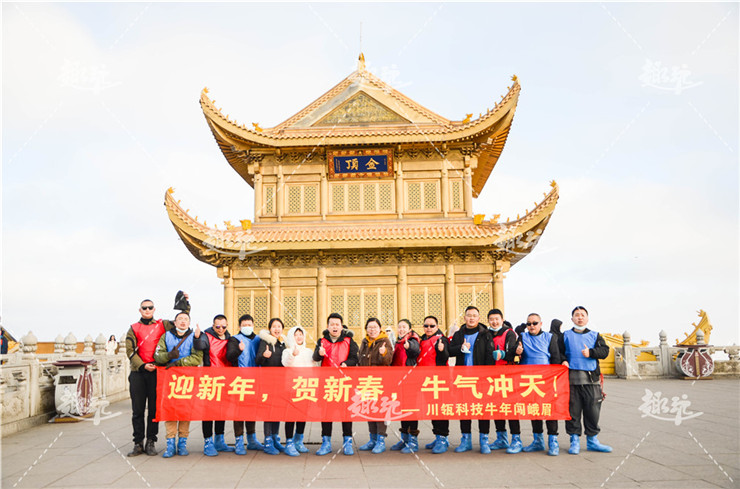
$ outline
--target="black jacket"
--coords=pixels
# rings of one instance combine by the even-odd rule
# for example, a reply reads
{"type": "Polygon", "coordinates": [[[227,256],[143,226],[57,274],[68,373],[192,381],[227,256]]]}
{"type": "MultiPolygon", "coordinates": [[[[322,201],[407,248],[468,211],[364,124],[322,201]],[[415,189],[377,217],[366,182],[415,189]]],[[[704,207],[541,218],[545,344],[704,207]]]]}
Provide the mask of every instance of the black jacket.
{"type": "MultiPolygon", "coordinates": [[[[609,347],[601,335],[597,333],[597,339],[594,348],[589,348],[589,357],[598,360],[605,359],[609,353],[609,347]]],[[[557,339],[560,355],[561,363],[567,360],[566,351],[563,332],[559,335],[557,339]]],[[[598,362],[595,370],[589,372],[591,382],[597,382],[600,378],[600,363],[598,362]]],[[[580,334],[584,334],[590,331],[587,327],[580,334]]]]}
{"type": "Polygon", "coordinates": [[[259,335],[260,343],[256,358],[256,364],[261,367],[282,367],[282,355],[286,347],[284,342],[274,337],[265,329],[261,330],[259,335]],[[272,353],[269,358],[264,357],[264,353],[268,348],[272,353]]]}
{"type": "Polygon", "coordinates": [[[440,336],[438,342],[435,346],[436,359],[435,360],[436,366],[447,366],[450,355],[449,347],[450,345],[448,338],[438,329],[436,333],[430,336],[425,334],[421,337],[421,341],[427,340],[435,336],[440,336]],[[437,344],[441,342],[444,346],[444,350],[439,352],[437,344]]]}
{"type": "MultiPolygon", "coordinates": [[[[475,342],[472,346],[473,360],[473,365],[494,365],[493,354],[493,345],[491,333],[487,327],[479,323],[477,327],[478,335],[475,342]]],[[[456,357],[456,365],[460,366],[464,365],[464,359],[465,355],[461,350],[465,341],[464,339],[465,333],[468,329],[467,325],[463,324],[462,326],[453,336],[449,346],[450,356],[456,357]]]]}
{"type": "MultiPolygon", "coordinates": [[[[201,333],[200,337],[194,339],[194,349],[203,351],[203,366],[211,366],[210,355],[210,343],[208,337],[205,333],[208,333],[218,339],[218,335],[213,328],[214,327],[210,327],[201,333]]],[[[224,333],[227,341],[231,336],[227,329],[224,333]]]]}
{"type": "MultiPolygon", "coordinates": [[[[347,366],[357,366],[359,361],[359,348],[353,337],[354,335],[352,331],[343,328],[338,339],[333,341],[327,328],[323,333],[323,338],[330,342],[337,342],[342,341],[346,338],[350,338],[350,347],[348,357],[344,362],[347,366]]],[[[321,340],[318,340],[313,355],[313,360],[317,362],[322,362],[324,358],[318,354],[321,344],[321,340]]]]}

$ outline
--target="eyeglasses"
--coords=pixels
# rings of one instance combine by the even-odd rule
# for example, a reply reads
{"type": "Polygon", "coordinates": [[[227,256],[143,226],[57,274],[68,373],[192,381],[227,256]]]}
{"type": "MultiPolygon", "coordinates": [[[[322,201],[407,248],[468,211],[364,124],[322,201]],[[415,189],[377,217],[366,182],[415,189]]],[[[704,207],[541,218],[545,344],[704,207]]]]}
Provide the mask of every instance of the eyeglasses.
{"type": "Polygon", "coordinates": [[[144,310],[153,310],[154,308],[153,304],[152,306],[141,306],[141,309],[144,310]]]}
{"type": "Polygon", "coordinates": [[[216,329],[225,329],[228,327],[226,326],[218,326],[214,325],[213,328],[216,329]]]}
{"type": "Polygon", "coordinates": [[[423,327],[426,328],[433,328],[437,327],[437,325],[429,324],[424,324],[423,327]]]}
{"type": "Polygon", "coordinates": [[[528,322],[527,321],[526,326],[535,326],[541,323],[539,322],[528,322]]]}

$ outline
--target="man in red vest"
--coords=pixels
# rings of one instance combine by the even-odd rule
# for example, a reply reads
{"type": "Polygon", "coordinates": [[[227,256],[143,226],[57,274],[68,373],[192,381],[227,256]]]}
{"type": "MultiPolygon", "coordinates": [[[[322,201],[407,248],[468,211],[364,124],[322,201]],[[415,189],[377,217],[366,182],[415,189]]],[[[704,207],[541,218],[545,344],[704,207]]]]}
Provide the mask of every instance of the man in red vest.
{"type": "MultiPolygon", "coordinates": [[[[213,325],[201,334],[200,328],[196,326],[194,333],[194,349],[203,351],[203,367],[231,367],[231,363],[227,361],[226,356],[228,340],[231,336],[228,330],[227,319],[225,315],[219,314],[213,318],[213,325]]],[[[225,420],[202,420],[202,431],[204,439],[204,455],[209,456],[217,456],[219,452],[234,452],[235,448],[226,444],[224,439],[225,425],[225,420]],[[214,426],[215,428],[215,440],[214,437],[214,426]]]]}
{"type": "MultiPolygon", "coordinates": [[[[153,301],[146,299],[141,302],[139,311],[141,316],[139,321],[131,325],[125,339],[127,355],[130,361],[129,389],[132,406],[132,418],[134,446],[128,457],[138,456],[143,453],[152,456],[158,454],[155,447],[158,431],[158,423],[154,422],[156,415],[156,388],[157,382],[156,367],[153,356],[162,334],[175,328],[174,322],[168,320],[154,319],[155,310],[153,301]],[[144,418],[145,411],[147,411],[147,420],[145,425],[144,418]],[[146,445],[143,444],[146,437],[146,445]]],[[[183,311],[189,313],[190,307],[187,294],[184,294],[185,302],[183,311]]]]}
{"type": "MultiPolygon", "coordinates": [[[[312,357],[314,361],[319,362],[322,367],[346,368],[358,365],[358,357],[359,349],[353,338],[353,334],[350,330],[343,327],[343,317],[337,313],[331,313],[327,320],[327,328],[323,333],[323,337],[318,340],[312,357]]],[[[326,455],[332,452],[331,442],[332,428],[332,422],[321,422],[322,428],[322,443],[316,455],[326,455]]],[[[352,444],[352,422],[342,422],[343,442],[343,451],[345,455],[354,455],[352,444]]]]}

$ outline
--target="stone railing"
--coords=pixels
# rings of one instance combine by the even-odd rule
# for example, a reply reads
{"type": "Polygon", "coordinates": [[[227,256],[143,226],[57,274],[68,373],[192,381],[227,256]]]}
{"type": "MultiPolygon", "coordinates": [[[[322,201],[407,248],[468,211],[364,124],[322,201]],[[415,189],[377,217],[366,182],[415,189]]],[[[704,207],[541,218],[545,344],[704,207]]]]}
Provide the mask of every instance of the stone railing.
{"type": "Polygon", "coordinates": [[[77,353],[77,340],[71,332],[67,337],[58,336],[54,341],[54,353],[37,353],[38,339],[30,332],[22,338],[20,351],[0,356],[3,364],[0,370],[0,414],[2,421],[2,436],[16,432],[47,421],[55,415],[55,390],[54,379],[58,372],[57,367],[53,365],[57,360],[92,359],[96,361],[92,371],[94,404],[102,401],[115,402],[128,397],[128,383],[129,365],[124,352],[106,356],[106,338],[101,333],[94,341],[89,334],[84,340],[84,347],[81,353],[77,353]]]}
{"type": "MultiPolygon", "coordinates": [[[[629,331],[622,334],[624,345],[620,348],[615,348],[615,371],[618,377],[629,379],[656,378],[660,377],[681,378],[686,376],[680,371],[677,361],[678,355],[688,353],[690,349],[684,346],[669,346],[667,342],[667,334],[662,330],[659,334],[659,345],[655,347],[632,347],[629,331]],[[652,361],[638,361],[637,359],[643,352],[655,356],[656,360],[652,361]]],[[[725,376],[740,376],[740,345],[723,346],[704,345],[704,333],[699,329],[696,334],[698,347],[703,347],[710,356],[719,353],[727,353],[727,360],[721,359],[715,359],[712,377],[725,376]]]]}

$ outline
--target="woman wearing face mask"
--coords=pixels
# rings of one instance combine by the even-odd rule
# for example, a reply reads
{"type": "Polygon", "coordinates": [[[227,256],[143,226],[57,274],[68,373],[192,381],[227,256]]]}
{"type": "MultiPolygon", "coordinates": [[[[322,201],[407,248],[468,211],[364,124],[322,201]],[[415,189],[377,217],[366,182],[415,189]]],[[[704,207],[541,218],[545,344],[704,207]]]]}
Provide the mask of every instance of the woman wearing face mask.
{"type": "MultiPolygon", "coordinates": [[[[286,347],[282,355],[282,364],[286,367],[312,367],[318,364],[312,360],[313,350],[306,347],[305,341],[306,337],[305,330],[300,326],[295,326],[289,330],[286,339],[286,347]]],[[[306,422],[285,422],[286,446],[286,454],[293,456],[291,451],[294,450],[298,453],[307,453],[308,451],[303,442],[306,422]]]]}
{"type": "MultiPolygon", "coordinates": [[[[261,330],[259,334],[260,342],[259,348],[256,359],[256,364],[261,367],[282,367],[282,355],[286,347],[282,334],[284,327],[282,320],[278,318],[273,318],[269,321],[267,330],[261,330]]],[[[271,455],[277,455],[281,452],[286,451],[286,447],[282,446],[279,439],[279,422],[268,422],[264,422],[265,444],[264,452],[271,455]]],[[[298,454],[293,446],[291,452],[287,455],[297,456],[298,454]]]]}
{"type": "MultiPolygon", "coordinates": [[[[175,328],[162,335],[153,356],[155,363],[160,366],[175,366],[179,367],[200,366],[203,362],[203,352],[195,349],[193,332],[189,327],[191,318],[187,312],[179,312],[175,318],[175,328]]],[[[187,448],[187,440],[189,433],[190,421],[165,421],[167,447],[162,456],[166,458],[170,458],[177,454],[181,456],[189,455],[187,448]],[[179,438],[176,444],[176,436],[179,438]]]]}
{"type": "MultiPolygon", "coordinates": [[[[390,366],[393,357],[392,352],[393,348],[390,340],[387,335],[382,329],[379,319],[371,317],[366,322],[366,336],[363,340],[359,350],[359,366],[390,366]]],[[[370,437],[370,441],[358,449],[363,451],[372,450],[372,453],[378,454],[385,451],[385,439],[387,435],[385,422],[368,422],[370,437]]]]}
{"type": "MultiPolygon", "coordinates": [[[[391,366],[406,366],[411,367],[416,366],[418,357],[420,352],[420,339],[417,333],[412,330],[411,322],[407,319],[401,319],[397,326],[398,336],[395,343],[391,366]]],[[[418,421],[412,421],[402,420],[400,429],[401,435],[401,440],[392,446],[391,450],[395,451],[399,450],[403,453],[410,453],[418,451],[418,421]]]]}
{"type": "MultiPolygon", "coordinates": [[[[240,331],[229,339],[227,344],[226,359],[235,367],[256,367],[256,356],[260,343],[260,339],[254,334],[254,321],[251,315],[245,314],[239,318],[240,331]]],[[[265,446],[258,441],[256,434],[256,425],[255,421],[235,421],[233,423],[235,439],[236,439],[235,450],[236,455],[246,455],[247,449],[263,451],[265,446]],[[245,427],[247,434],[247,443],[245,447],[244,436],[245,427]]]]}

